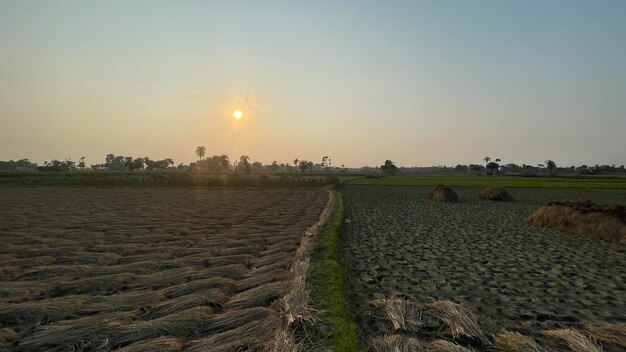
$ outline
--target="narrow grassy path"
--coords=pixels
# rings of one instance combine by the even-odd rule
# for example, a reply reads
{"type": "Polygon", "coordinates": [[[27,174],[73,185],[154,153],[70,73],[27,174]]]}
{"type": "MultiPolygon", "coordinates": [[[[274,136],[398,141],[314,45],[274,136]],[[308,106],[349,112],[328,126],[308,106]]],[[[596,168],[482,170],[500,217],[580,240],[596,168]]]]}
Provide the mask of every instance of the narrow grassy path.
{"type": "Polygon", "coordinates": [[[307,279],[307,284],[310,291],[310,299],[312,307],[317,310],[317,315],[320,320],[312,329],[309,336],[312,349],[324,351],[329,350],[341,352],[362,351],[366,350],[359,341],[357,325],[349,311],[346,290],[346,281],[349,270],[347,262],[342,255],[341,242],[339,235],[339,229],[343,220],[344,208],[341,193],[334,191],[336,198],[334,212],[329,221],[316,237],[315,247],[311,255],[310,267],[307,279]]]}

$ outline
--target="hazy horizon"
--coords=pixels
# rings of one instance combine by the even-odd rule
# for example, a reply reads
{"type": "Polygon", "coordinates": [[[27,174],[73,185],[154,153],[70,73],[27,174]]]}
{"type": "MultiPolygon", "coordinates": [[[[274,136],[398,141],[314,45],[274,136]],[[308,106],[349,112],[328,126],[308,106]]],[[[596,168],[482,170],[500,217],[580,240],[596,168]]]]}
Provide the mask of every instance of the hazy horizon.
{"type": "Polygon", "coordinates": [[[319,162],[324,155],[330,156],[335,166],[377,166],[389,158],[401,167],[481,163],[485,155],[510,163],[535,165],[551,158],[558,166],[626,163],[626,1],[527,1],[523,2],[465,1],[349,1],[341,2],[271,1],[176,2],[160,1],[0,1],[0,160],[28,158],[41,164],[44,160],[86,157],[88,165],[103,162],[106,154],[174,159],[177,163],[195,161],[195,146],[205,145],[207,155],[228,154],[233,160],[243,153],[258,161],[286,163],[298,158],[319,162]],[[244,116],[238,121],[231,114],[240,108],[244,116]]]}

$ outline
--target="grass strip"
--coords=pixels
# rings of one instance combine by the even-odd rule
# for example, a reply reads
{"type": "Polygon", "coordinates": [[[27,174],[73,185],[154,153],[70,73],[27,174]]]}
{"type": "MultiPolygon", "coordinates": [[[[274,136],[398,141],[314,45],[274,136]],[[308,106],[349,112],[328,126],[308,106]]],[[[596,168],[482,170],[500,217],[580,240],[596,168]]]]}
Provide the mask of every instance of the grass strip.
{"type": "Polygon", "coordinates": [[[335,192],[336,199],[334,213],[329,221],[316,237],[315,247],[311,255],[311,260],[307,280],[311,304],[316,311],[320,320],[309,332],[309,338],[315,350],[325,350],[330,348],[336,352],[361,351],[366,350],[359,341],[357,325],[353,316],[349,311],[346,289],[346,281],[349,274],[348,264],[342,253],[339,231],[344,215],[344,208],[342,196],[339,192],[335,192]]]}
{"type": "Polygon", "coordinates": [[[489,176],[467,175],[451,175],[403,175],[374,178],[363,177],[357,178],[343,178],[344,183],[358,185],[378,185],[401,186],[433,186],[437,184],[444,184],[448,186],[465,187],[482,187],[535,188],[564,188],[587,189],[606,189],[621,190],[626,189],[626,177],[622,176],[580,176],[576,177],[556,176],[538,176],[534,177],[512,176],[489,176]]]}

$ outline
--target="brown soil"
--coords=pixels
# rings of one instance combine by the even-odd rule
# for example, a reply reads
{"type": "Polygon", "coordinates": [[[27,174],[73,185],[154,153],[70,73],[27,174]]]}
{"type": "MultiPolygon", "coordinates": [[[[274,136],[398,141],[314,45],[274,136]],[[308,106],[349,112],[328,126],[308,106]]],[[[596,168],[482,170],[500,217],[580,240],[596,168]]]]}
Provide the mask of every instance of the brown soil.
{"type": "Polygon", "coordinates": [[[280,326],[276,302],[288,292],[293,275],[291,268],[305,231],[318,221],[327,201],[327,193],[322,190],[210,190],[188,189],[3,188],[0,200],[0,231],[2,238],[0,255],[0,350],[15,351],[117,350],[132,351],[231,350],[259,348],[264,339],[275,335],[280,326]]]}
{"type": "MultiPolygon", "coordinates": [[[[346,220],[341,229],[345,251],[351,266],[354,309],[358,314],[358,321],[366,336],[377,337],[392,333],[394,324],[372,312],[371,300],[400,297],[422,305],[432,301],[449,300],[460,304],[474,314],[487,337],[496,336],[503,330],[510,330],[532,338],[541,346],[550,345],[544,330],[573,329],[584,331],[589,326],[626,323],[626,252],[622,245],[567,234],[529,224],[525,220],[535,209],[551,200],[592,199],[596,202],[618,204],[626,201],[626,191],[527,189],[515,189],[516,202],[486,202],[475,196],[481,189],[459,187],[455,189],[466,202],[458,203],[432,202],[421,196],[427,189],[423,187],[348,186],[343,190],[346,220]]],[[[421,342],[428,342],[435,338],[442,339],[439,325],[425,320],[419,330],[424,334],[417,336],[421,342]]],[[[620,351],[619,346],[603,340],[604,351],[620,351]]],[[[468,342],[476,352],[490,350],[474,341],[468,342]]],[[[456,339],[465,346],[467,341],[456,339]]],[[[559,348],[550,351],[566,351],[559,348]]]]}

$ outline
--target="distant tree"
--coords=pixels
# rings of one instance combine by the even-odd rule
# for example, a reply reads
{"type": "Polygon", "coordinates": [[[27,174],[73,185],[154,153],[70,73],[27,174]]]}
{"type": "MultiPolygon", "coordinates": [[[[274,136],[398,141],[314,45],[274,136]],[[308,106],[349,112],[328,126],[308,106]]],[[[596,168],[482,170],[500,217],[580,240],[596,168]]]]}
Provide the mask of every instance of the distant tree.
{"type": "Polygon", "coordinates": [[[299,164],[299,160],[300,161],[297,157],[296,159],[294,159],[293,163],[295,168],[297,169],[299,164]]]}
{"type": "Polygon", "coordinates": [[[77,166],[81,171],[85,169],[86,165],[85,162],[85,158],[84,156],[79,159],[79,162],[77,166]]]}
{"type": "Polygon", "coordinates": [[[471,171],[474,172],[478,173],[478,172],[482,171],[484,167],[482,165],[476,164],[471,164],[468,166],[471,171]]]}
{"type": "Polygon", "coordinates": [[[305,160],[299,160],[298,167],[300,169],[301,173],[303,173],[309,169],[311,169],[313,166],[313,162],[312,162],[305,160]]]}
{"type": "Polygon", "coordinates": [[[271,165],[269,166],[269,170],[272,172],[277,172],[282,167],[276,162],[278,161],[273,161],[271,165]]]}
{"type": "Polygon", "coordinates": [[[196,154],[201,161],[203,159],[205,155],[206,149],[204,146],[198,146],[195,151],[196,154]]]}
{"type": "Polygon", "coordinates": [[[328,171],[331,165],[331,160],[328,156],[324,156],[322,159],[320,166],[327,171],[328,171]]]}
{"type": "Polygon", "coordinates": [[[556,163],[554,161],[550,160],[546,160],[545,163],[545,164],[547,168],[550,172],[551,174],[556,168],[556,163]]]}
{"type": "Polygon", "coordinates": [[[134,169],[134,162],[133,157],[129,157],[131,156],[124,158],[125,169],[129,171],[133,171],[134,169]]]}
{"type": "Polygon", "coordinates": [[[486,167],[490,172],[491,175],[494,175],[494,172],[498,170],[499,166],[500,165],[496,162],[489,162],[486,166],[486,167]]]}
{"type": "Polygon", "coordinates": [[[260,162],[256,161],[252,163],[252,171],[257,172],[259,172],[263,170],[263,164],[260,162]]]}
{"type": "Polygon", "coordinates": [[[228,172],[229,168],[230,161],[228,155],[223,154],[219,157],[219,161],[222,171],[224,172],[228,172]]]}
{"type": "Polygon", "coordinates": [[[379,167],[382,171],[384,173],[388,175],[395,175],[395,172],[396,174],[398,168],[397,167],[391,160],[387,159],[388,160],[385,160],[384,164],[379,167]]]}
{"type": "Polygon", "coordinates": [[[485,165],[487,165],[491,160],[492,159],[488,156],[487,156],[482,159],[485,161],[485,165]]]}
{"type": "Polygon", "coordinates": [[[252,172],[251,171],[251,169],[250,158],[246,155],[241,155],[239,159],[239,162],[238,167],[241,167],[242,170],[241,171],[248,173],[252,172]]]}
{"type": "Polygon", "coordinates": [[[454,169],[456,173],[467,173],[469,169],[470,168],[466,165],[457,164],[454,169]]]}

